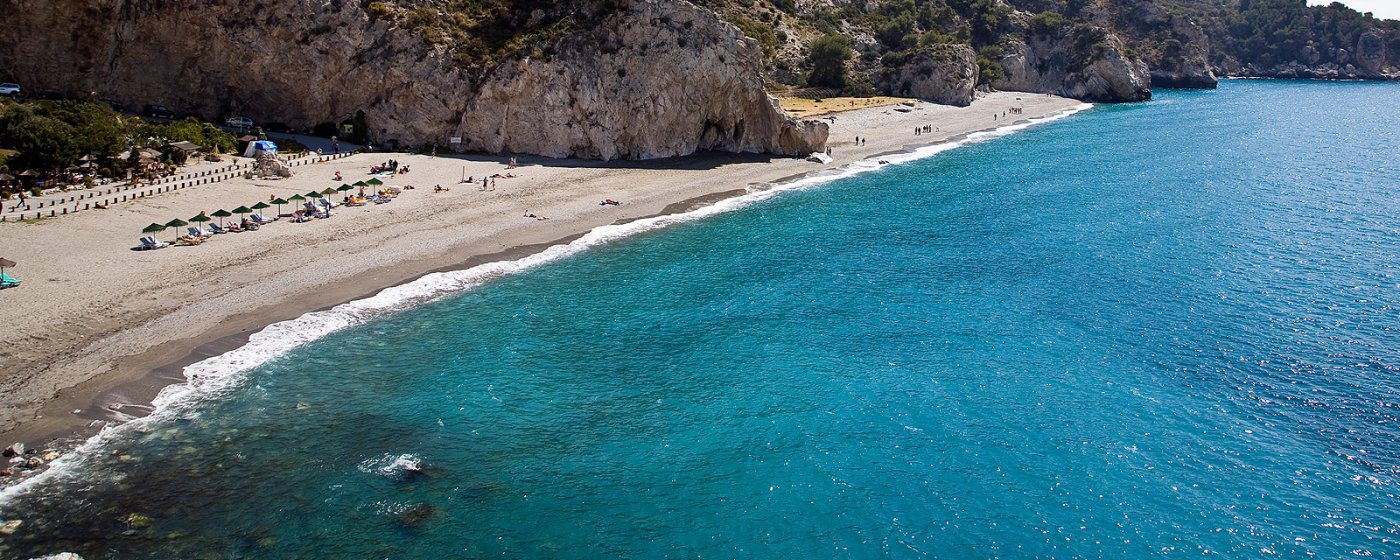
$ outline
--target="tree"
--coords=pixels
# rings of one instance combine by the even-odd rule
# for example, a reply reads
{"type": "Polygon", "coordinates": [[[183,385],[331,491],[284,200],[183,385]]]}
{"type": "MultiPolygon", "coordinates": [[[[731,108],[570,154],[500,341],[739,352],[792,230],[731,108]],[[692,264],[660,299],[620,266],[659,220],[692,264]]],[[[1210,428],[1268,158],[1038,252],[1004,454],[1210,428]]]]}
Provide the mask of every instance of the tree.
{"type": "Polygon", "coordinates": [[[841,88],[846,86],[848,77],[846,64],[853,56],[850,39],[846,37],[837,35],[826,35],[815,40],[810,44],[807,60],[812,69],[808,78],[808,85],[841,88]]]}

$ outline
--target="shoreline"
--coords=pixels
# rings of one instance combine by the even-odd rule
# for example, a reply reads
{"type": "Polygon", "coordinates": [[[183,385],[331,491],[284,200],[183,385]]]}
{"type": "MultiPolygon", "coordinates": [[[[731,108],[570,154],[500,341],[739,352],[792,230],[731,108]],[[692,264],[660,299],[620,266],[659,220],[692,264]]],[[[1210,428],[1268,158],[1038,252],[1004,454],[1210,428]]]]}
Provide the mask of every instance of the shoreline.
{"type": "MultiPolygon", "coordinates": [[[[32,420],[23,418],[0,434],[0,438],[57,447],[65,453],[100,432],[103,424],[143,417],[154,409],[152,401],[164,388],[187,381],[183,373],[188,366],[242,347],[253,335],[271,325],[374,296],[389,289],[410,284],[433,273],[463,271],[484,264],[505,262],[535,255],[585,236],[599,228],[685,213],[743,195],[810,178],[839,177],[856,163],[897,154],[910,154],[925,147],[958,144],[974,133],[992,131],[1034,122],[1075,110],[1083,105],[1076,101],[1041,97],[1055,102],[1051,108],[989,123],[982,127],[928,135],[929,141],[908,143],[908,131],[899,139],[898,131],[928,116],[897,114],[885,119],[895,132],[888,142],[869,141],[870,149],[816,168],[757,181],[737,189],[730,183],[681,198],[653,201],[634,215],[617,217],[605,223],[577,220],[570,229],[549,239],[526,239],[519,243],[501,244],[484,239],[449,246],[446,251],[419,255],[390,267],[368,268],[351,278],[337,278],[322,285],[300,286],[299,293],[311,292],[314,296],[299,296],[290,301],[274,299],[257,307],[242,311],[188,336],[169,338],[139,352],[113,357],[109,368],[62,389],[39,405],[32,420]]],[[[578,169],[593,170],[624,167],[668,169],[668,164],[684,166],[704,161],[708,156],[698,156],[675,162],[629,162],[625,167],[583,162],[543,162],[541,166],[576,164],[578,169]]],[[[719,156],[723,160],[760,159],[753,164],[770,171],[818,165],[795,159],[773,159],[719,156]]],[[[0,478],[0,486],[9,486],[34,476],[0,478]]],[[[877,108],[858,110],[850,113],[879,113],[877,108]]],[[[369,157],[408,157],[395,154],[373,154],[369,157]]],[[[84,346],[81,350],[93,349],[100,340],[84,346]]],[[[1008,98],[1016,94],[999,94],[1008,98]]]]}

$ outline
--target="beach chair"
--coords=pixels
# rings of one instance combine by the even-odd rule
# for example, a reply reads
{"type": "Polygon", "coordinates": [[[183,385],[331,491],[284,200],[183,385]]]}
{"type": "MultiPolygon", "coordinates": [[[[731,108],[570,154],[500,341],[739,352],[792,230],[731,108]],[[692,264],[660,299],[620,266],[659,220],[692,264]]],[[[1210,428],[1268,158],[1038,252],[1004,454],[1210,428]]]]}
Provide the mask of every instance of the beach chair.
{"type": "Polygon", "coordinates": [[[197,227],[191,226],[187,227],[187,231],[190,237],[200,238],[203,239],[209,237],[208,233],[197,227]]]}
{"type": "Polygon", "coordinates": [[[228,233],[228,230],[216,224],[211,223],[209,226],[211,232],[215,234],[219,234],[228,233]]]}
{"type": "Polygon", "coordinates": [[[140,245],[133,249],[138,250],[153,250],[167,247],[171,244],[162,242],[153,237],[149,236],[140,238],[140,245]]]}
{"type": "Polygon", "coordinates": [[[275,220],[275,218],[271,219],[267,218],[261,214],[253,214],[249,216],[253,222],[261,225],[265,225],[270,223],[275,220]]]}
{"type": "Polygon", "coordinates": [[[2,272],[0,272],[0,289],[16,287],[20,285],[21,281],[13,278],[2,272]]]}

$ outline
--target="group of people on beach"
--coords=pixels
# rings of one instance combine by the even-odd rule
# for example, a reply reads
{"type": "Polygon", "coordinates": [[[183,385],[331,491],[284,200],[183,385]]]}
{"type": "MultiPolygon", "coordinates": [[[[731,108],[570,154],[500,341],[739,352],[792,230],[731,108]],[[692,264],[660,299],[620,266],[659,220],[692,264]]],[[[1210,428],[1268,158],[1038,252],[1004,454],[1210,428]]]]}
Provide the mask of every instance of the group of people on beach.
{"type": "Polygon", "coordinates": [[[916,127],[914,130],[914,134],[917,136],[924,134],[929,134],[938,131],[940,127],[936,127],[932,125],[925,125],[920,127],[916,127]]]}
{"type": "Polygon", "coordinates": [[[855,143],[857,146],[861,146],[865,144],[868,139],[869,138],[864,138],[857,136],[855,138],[855,143]]]}
{"type": "Polygon", "coordinates": [[[373,174],[386,173],[401,174],[405,174],[409,172],[409,165],[402,165],[396,160],[391,159],[384,163],[370,167],[370,173],[373,174]]]}
{"type": "Polygon", "coordinates": [[[993,115],[993,120],[997,120],[999,117],[1004,118],[1008,116],[1008,114],[1014,115],[1017,114],[1022,114],[1022,108],[1012,108],[1007,111],[1004,111],[999,115],[995,113],[993,115]]]}

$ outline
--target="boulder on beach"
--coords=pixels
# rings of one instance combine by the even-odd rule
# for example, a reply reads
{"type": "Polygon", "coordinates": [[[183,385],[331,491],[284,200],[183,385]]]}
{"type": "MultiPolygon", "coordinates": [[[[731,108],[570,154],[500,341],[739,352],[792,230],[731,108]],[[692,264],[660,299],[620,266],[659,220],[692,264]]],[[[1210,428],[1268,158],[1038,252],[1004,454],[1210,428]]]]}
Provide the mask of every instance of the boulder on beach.
{"type": "Polygon", "coordinates": [[[8,521],[0,522],[0,535],[13,535],[24,522],[21,520],[10,520],[8,521]]]}
{"type": "Polygon", "coordinates": [[[17,442],[5,449],[3,453],[4,457],[15,457],[24,454],[25,448],[25,444],[17,442]]]}

